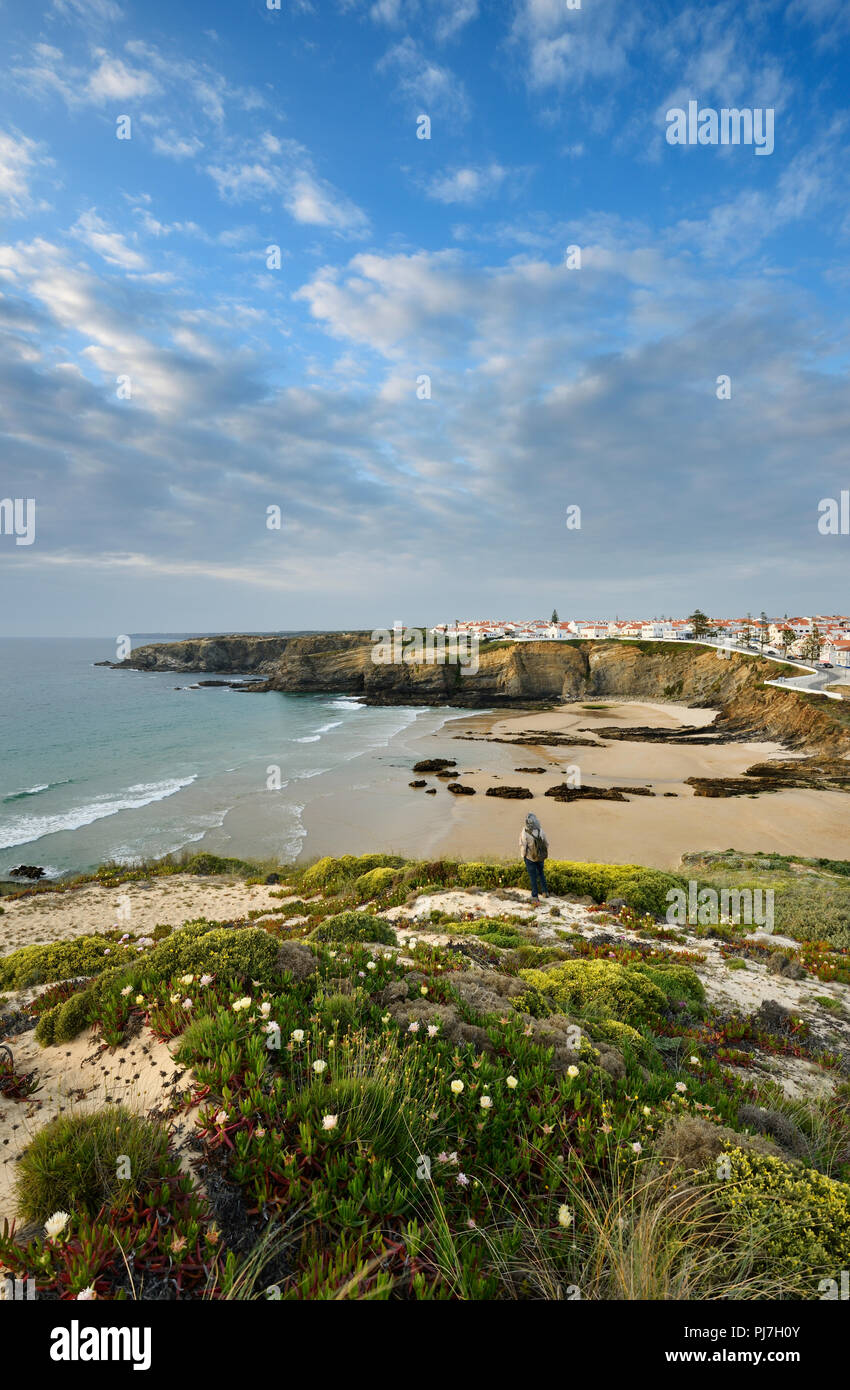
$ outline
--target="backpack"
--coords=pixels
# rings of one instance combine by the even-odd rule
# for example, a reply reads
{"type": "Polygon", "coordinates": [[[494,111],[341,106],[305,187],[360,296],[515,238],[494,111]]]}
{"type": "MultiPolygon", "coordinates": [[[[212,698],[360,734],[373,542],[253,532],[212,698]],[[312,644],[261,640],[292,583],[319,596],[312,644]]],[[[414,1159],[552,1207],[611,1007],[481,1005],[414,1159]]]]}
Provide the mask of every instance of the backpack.
{"type": "Polygon", "coordinates": [[[545,839],[542,832],[534,831],[527,832],[531,842],[528,857],[532,862],[544,862],[547,857],[547,849],[545,839]]]}

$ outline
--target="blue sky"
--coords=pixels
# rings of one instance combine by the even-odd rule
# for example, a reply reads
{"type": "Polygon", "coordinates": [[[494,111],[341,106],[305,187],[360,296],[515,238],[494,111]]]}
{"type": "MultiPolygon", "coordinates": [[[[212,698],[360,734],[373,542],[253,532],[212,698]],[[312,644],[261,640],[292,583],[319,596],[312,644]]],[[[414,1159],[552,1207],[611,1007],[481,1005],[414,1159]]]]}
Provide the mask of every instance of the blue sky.
{"type": "Polygon", "coordinates": [[[847,313],[850,190],[845,76],[850,14],[842,0],[640,6],[622,0],[442,0],[284,0],[278,12],[261,0],[0,0],[4,79],[0,102],[0,497],[36,498],[36,541],[28,547],[0,535],[6,635],[336,627],[559,612],[583,617],[690,612],[847,612],[850,538],[818,533],[818,502],[850,487],[847,313]],[[773,108],[776,148],[668,145],[666,111],[694,99],[703,107],[773,108]],[[565,528],[569,505],[581,506],[581,530],[565,528]],[[565,266],[566,247],[581,246],[581,268],[565,266]],[[719,375],[731,377],[731,400],[716,398],[719,375]],[[281,507],[281,529],[267,527],[268,507],[281,507]],[[431,139],[417,139],[419,116],[430,117],[431,139]]]}

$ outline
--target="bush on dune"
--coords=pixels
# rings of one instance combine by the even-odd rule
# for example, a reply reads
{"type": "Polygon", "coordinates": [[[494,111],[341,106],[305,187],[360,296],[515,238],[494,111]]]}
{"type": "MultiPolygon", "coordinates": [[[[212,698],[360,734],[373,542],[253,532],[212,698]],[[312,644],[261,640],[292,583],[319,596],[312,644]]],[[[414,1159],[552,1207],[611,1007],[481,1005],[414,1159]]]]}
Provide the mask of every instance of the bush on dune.
{"type": "Polygon", "coordinates": [[[328,917],[311,934],[312,939],[323,942],[372,942],[395,945],[396,941],[395,933],[388,924],[381,919],[368,913],[345,912],[328,917]]]}
{"type": "Polygon", "coordinates": [[[26,1220],[44,1222],[53,1212],[82,1210],[94,1218],[102,1207],[120,1198],[126,1200],[139,1191],[146,1178],[159,1167],[167,1152],[167,1134],[163,1127],[115,1105],[88,1115],[60,1115],[41,1129],[22,1156],[16,1181],[18,1206],[26,1220]],[[118,1172],[127,1172],[128,1178],[117,1177],[118,1172]]]}
{"type": "Polygon", "coordinates": [[[664,1016],[670,1001],[683,998],[691,1001],[699,997],[702,988],[694,973],[684,966],[651,969],[642,965],[633,965],[601,960],[570,960],[543,970],[521,970],[520,977],[541,994],[551,999],[560,1010],[614,1020],[634,1026],[640,1023],[650,1025],[664,1016]]]}

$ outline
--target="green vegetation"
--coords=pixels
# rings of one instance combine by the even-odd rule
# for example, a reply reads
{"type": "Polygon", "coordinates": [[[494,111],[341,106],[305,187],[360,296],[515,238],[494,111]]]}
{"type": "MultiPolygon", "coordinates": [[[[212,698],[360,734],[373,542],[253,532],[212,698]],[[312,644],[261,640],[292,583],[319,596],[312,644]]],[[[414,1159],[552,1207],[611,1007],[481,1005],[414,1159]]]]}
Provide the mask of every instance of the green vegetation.
{"type": "MultiPolygon", "coordinates": [[[[15,952],[0,961],[5,988],[33,978],[55,981],[33,1008],[42,1044],[61,1044],[86,1025],[115,1050],[144,1027],[187,1069],[173,1100],[163,1099],[166,1121],[188,1110],[205,1168],[205,1190],[180,1169],[163,1128],[112,1106],[90,1115],[64,1115],[36,1135],[19,1169],[23,1214],[43,1224],[58,1209],[68,1215],[23,1245],[19,1232],[0,1230],[0,1265],[35,1278],[40,1296],[69,1297],[92,1288],[98,1297],[499,1300],[564,1298],[570,1286],[592,1299],[819,1298],[818,1285],[850,1262],[850,1085],[811,1100],[786,1100],[753,1062],[758,1053],[814,1061],[839,1081],[841,1060],[822,1052],[796,1016],[771,1032],[759,1016],[733,1017],[709,1006],[689,952],[669,952],[679,935],[655,924],[678,877],[632,865],[548,863],[553,888],[601,903],[619,896],[632,905],[618,917],[634,934],[590,941],[574,930],[538,945],[525,919],[509,914],[472,919],[455,910],[406,927],[404,952],[372,949],[398,940],[385,918],[357,908],[375,900],[378,910],[442,888],[512,886],[525,880],[513,864],[411,863],[392,856],[345,856],[287,872],[297,903],[253,925],[198,921],[140,939],[107,934],[15,952]],[[452,936],[450,947],[435,946],[428,930],[452,936]]],[[[795,957],[812,973],[846,968],[846,948],[804,939],[795,957]]],[[[773,855],[775,870],[744,863],[734,871],[762,879],[794,875],[773,855]]],[[[729,857],[713,855],[699,871],[728,884],[729,857]]],[[[812,883],[843,886],[848,875],[816,865],[812,883]]],[[[734,927],[722,950],[740,949],[734,927]]]]}
{"type": "Polygon", "coordinates": [[[43,1127],[23,1154],[16,1180],[17,1199],[24,1219],[43,1223],[55,1211],[82,1211],[94,1218],[103,1207],[129,1200],[161,1162],[167,1152],[167,1136],[163,1127],[115,1106],[87,1115],[61,1115],[43,1127]]]}
{"type": "Polygon", "coordinates": [[[326,918],[312,934],[317,941],[326,942],[373,942],[396,945],[395,933],[383,920],[367,913],[345,912],[326,918]]]}

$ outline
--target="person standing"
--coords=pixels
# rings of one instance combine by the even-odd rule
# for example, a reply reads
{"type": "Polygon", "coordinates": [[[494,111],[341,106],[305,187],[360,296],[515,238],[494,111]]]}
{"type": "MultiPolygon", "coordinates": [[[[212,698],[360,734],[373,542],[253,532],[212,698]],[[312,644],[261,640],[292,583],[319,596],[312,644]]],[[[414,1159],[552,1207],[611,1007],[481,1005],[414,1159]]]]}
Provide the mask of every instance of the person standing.
{"type": "Polygon", "coordinates": [[[529,877],[531,888],[531,906],[539,906],[539,896],[548,896],[548,887],[545,876],[544,864],[548,854],[548,842],[537,817],[531,813],[526,816],[525,823],[520,838],[520,849],[529,877]]]}

